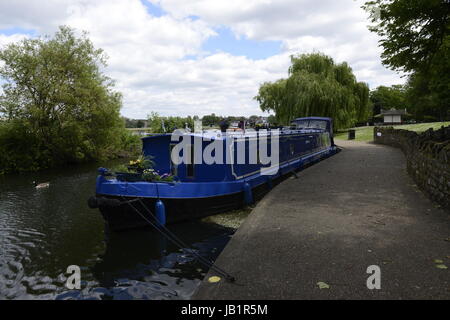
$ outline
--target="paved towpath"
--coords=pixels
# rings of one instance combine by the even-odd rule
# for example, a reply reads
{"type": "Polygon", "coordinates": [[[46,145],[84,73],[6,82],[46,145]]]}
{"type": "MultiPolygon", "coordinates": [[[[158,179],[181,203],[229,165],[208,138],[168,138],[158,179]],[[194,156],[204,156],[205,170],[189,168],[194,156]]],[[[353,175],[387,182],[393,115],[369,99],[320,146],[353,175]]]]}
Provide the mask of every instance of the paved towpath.
{"type": "Polygon", "coordinates": [[[215,263],[235,276],[238,280],[234,285],[223,281],[212,284],[205,280],[215,273],[209,273],[192,299],[450,299],[450,269],[438,269],[438,265],[450,266],[450,212],[436,208],[416,186],[407,174],[404,156],[399,149],[366,143],[340,141],[336,144],[344,148],[342,152],[299,173],[298,179],[290,178],[272,190],[257,206],[236,233],[215,263]],[[378,265],[381,270],[381,290],[367,290],[366,281],[369,276],[366,272],[369,265],[378,265]],[[319,289],[318,282],[329,284],[329,289],[319,289]]]}

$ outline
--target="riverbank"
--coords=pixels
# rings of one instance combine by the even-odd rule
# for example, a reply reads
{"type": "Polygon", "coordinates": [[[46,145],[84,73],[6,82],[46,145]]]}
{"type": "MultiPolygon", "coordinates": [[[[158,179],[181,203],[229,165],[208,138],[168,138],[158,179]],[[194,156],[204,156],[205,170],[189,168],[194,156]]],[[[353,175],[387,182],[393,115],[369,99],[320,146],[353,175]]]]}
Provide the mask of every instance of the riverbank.
{"type": "Polygon", "coordinates": [[[84,134],[76,134],[67,129],[42,135],[48,128],[41,128],[39,134],[28,128],[29,124],[21,118],[4,121],[0,121],[0,175],[30,172],[36,172],[49,169],[55,169],[75,165],[80,165],[122,158],[134,157],[141,153],[142,143],[139,138],[121,126],[111,127],[104,130],[101,128],[89,127],[89,137],[85,137],[87,129],[80,124],[76,127],[84,134]]]}
{"type": "Polygon", "coordinates": [[[262,200],[239,229],[216,261],[216,265],[238,278],[235,284],[224,282],[208,283],[209,277],[215,275],[212,271],[208,273],[193,299],[450,299],[448,269],[449,263],[449,213],[437,208],[417,188],[407,174],[404,156],[399,149],[365,143],[340,141],[342,152],[299,173],[297,179],[290,179],[279,185],[262,200]],[[374,265],[381,268],[381,290],[369,290],[366,285],[368,267],[374,265]]]}

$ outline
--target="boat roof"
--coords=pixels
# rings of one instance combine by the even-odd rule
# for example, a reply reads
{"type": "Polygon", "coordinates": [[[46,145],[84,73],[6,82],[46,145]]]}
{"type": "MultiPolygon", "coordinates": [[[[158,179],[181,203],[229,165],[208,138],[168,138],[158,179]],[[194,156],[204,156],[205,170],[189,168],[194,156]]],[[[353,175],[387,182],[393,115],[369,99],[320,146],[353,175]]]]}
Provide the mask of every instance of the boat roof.
{"type": "Polygon", "coordinates": [[[298,118],[293,120],[292,122],[304,120],[318,120],[329,121],[332,119],[328,117],[304,117],[302,118],[298,118]]]}
{"type": "MultiPolygon", "coordinates": [[[[244,131],[228,132],[224,134],[219,130],[207,130],[202,132],[188,132],[180,133],[180,135],[189,135],[189,136],[205,138],[211,140],[223,140],[227,138],[227,137],[232,138],[230,137],[237,138],[260,137],[265,135],[270,136],[275,133],[271,131],[262,131],[248,130],[244,131]]],[[[304,129],[281,129],[278,132],[279,135],[298,134],[305,134],[318,132],[322,132],[324,129],[310,128],[304,129]]],[[[156,134],[147,136],[142,138],[142,140],[152,139],[163,136],[170,136],[173,134],[166,133],[164,134],[156,134]]]]}
{"type": "MultiPolygon", "coordinates": [[[[250,129],[243,131],[227,132],[226,136],[219,129],[213,129],[211,130],[206,130],[202,132],[191,132],[180,130],[180,135],[188,135],[196,137],[200,137],[209,139],[214,140],[218,139],[222,140],[227,138],[226,137],[242,138],[253,137],[258,136],[258,131],[250,129]]],[[[281,129],[278,133],[282,135],[291,134],[304,134],[318,132],[323,131],[323,129],[313,128],[305,128],[301,129],[281,129]]],[[[295,119],[292,122],[308,120],[314,120],[331,121],[331,118],[325,117],[304,117],[295,119]]],[[[162,133],[160,134],[153,134],[142,138],[142,140],[152,139],[157,137],[166,136],[171,136],[171,133],[162,133]]],[[[268,131],[264,131],[268,136],[272,134],[270,130],[268,131]]],[[[259,131],[259,136],[261,136],[262,131],[259,131]]]]}

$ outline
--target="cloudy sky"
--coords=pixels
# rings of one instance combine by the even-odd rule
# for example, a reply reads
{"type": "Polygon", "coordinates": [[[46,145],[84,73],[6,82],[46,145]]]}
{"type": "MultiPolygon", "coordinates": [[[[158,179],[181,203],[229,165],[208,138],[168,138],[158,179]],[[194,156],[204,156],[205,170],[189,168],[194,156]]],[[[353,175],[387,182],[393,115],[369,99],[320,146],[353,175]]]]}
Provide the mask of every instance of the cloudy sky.
{"type": "Polygon", "coordinates": [[[0,46],[27,37],[51,34],[61,25],[68,25],[79,30],[86,30],[96,46],[104,49],[109,57],[107,74],[116,80],[118,90],[124,94],[123,116],[135,118],[145,118],[152,110],[164,115],[203,115],[213,113],[224,115],[263,115],[253,98],[256,94],[261,83],[286,77],[291,55],[319,51],[331,56],[338,62],[347,61],[353,69],[359,81],[366,81],[372,89],[380,85],[391,85],[405,82],[400,76],[381,65],[377,36],[367,30],[367,15],[361,8],[363,0],[88,0],[0,0],[0,46]]]}

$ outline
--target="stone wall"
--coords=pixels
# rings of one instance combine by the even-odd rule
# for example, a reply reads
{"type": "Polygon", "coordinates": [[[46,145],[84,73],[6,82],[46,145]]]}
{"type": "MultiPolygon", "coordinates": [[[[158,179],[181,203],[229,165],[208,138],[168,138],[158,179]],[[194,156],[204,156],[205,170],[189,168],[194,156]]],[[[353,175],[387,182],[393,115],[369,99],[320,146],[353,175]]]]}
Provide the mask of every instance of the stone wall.
{"type": "Polygon", "coordinates": [[[374,139],[375,143],[388,145],[401,148],[405,155],[407,163],[407,170],[416,183],[430,198],[438,203],[445,208],[450,208],[450,126],[435,130],[431,129],[420,134],[415,132],[387,127],[374,127],[374,139]]]}

